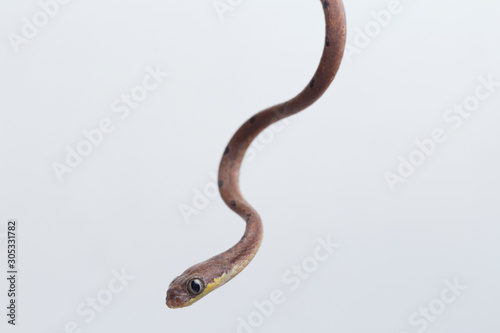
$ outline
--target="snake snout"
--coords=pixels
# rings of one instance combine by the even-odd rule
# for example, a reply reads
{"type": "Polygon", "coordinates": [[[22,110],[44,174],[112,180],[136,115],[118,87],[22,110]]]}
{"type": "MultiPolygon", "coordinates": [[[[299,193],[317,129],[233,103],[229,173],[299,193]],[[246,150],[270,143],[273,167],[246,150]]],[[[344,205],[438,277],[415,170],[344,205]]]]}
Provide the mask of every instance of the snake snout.
{"type": "Polygon", "coordinates": [[[177,308],[181,307],[182,303],[182,301],[181,297],[176,289],[170,289],[167,291],[166,304],[169,308],[177,308]]]}

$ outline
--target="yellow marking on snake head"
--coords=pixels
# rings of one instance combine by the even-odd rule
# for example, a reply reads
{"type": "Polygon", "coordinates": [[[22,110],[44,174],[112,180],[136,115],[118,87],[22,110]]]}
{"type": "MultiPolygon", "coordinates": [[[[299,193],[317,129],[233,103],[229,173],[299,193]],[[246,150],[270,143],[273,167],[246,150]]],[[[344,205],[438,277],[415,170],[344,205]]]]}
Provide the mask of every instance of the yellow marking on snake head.
{"type": "Polygon", "coordinates": [[[184,306],[188,306],[192,304],[205,296],[212,291],[216,289],[220,286],[227,282],[230,278],[226,273],[224,273],[219,277],[214,279],[213,282],[209,283],[201,294],[194,297],[189,300],[184,306]]]}

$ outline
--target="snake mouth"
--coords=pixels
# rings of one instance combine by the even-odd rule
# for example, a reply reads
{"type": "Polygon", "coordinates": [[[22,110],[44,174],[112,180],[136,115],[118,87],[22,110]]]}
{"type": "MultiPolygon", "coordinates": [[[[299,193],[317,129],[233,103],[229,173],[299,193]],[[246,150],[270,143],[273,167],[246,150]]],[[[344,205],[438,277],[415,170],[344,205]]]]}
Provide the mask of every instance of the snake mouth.
{"type": "Polygon", "coordinates": [[[179,298],[177,297],[176,297],[172,299],[167,298],[166,303],[166,304],[169,308],[174,309],[179,308],[180,306],[179,298]]]}
{"type": "Polygon", "coordinates": [[[166,302],[166,304],[169,308],[174,309],[180,308],[184,307],[184,306],[180,297],[179,296],[175,296],[173,297],[167,297],[166,302]]]}

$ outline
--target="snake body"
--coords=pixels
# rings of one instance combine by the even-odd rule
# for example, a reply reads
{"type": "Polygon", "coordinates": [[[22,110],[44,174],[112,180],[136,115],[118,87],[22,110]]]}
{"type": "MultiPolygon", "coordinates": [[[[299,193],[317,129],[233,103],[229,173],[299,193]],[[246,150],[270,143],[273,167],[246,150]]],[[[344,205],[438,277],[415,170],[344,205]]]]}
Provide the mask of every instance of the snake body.
{"type": "Polygon", "coordinates": [[[220,194],[227,206],[246,221],[246,228],[243,236],[238,243],[226,251],[188,269],[172,281],[167,292],[166,303],[169,308],[182,308],[192,304],[232,279],[246,267],[256,254],[260,246],[263,235],[263,227],[261,219],[256,210],[245,200],[240,191],[239,184],[239,174],[242,161],[246,151],[254,139],[266,128],[275,122],[304,110],[321,97],[333,80],[340,65],[344,51],[346,32],[345,14],[342,0],[321,1],[325,16],[326,24],[326,34],[324,50],[317,70],[312,79],[304,90],[294,98],[288,101],[269,108],[256,114],[243,124],[234,135],[225,150],[219,168],[218,182],[220,194]]]}

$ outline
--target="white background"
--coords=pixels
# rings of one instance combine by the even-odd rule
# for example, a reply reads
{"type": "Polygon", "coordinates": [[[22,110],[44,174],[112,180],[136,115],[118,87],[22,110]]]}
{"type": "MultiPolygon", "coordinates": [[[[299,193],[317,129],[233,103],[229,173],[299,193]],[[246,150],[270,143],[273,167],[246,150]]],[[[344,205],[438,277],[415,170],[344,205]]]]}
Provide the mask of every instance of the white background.
{"type": "MultiPolygon", "coordinates": [[[[244,223],[215,196],[197,214],[184,219],[179,208],[193,205],[196,191],[210,185],[224,147],[240,124],[261,109],[293,97],[309,82],[321,56],[324,39],[324,20],[319,1],[261,0],[243,1],[220,19],[211,1],[96,1],[70,1],[16,53],[8,38],[9,33],[21,34],[24,17],[30,18],[41,9],[37,0],[3,1],[0,6],[0,156],[0,233],[4,233],[8,218],[19,220],[19,290],[18,327],[6,325],[6,280],[1,285],[2,331],[60,333],[72,321],[84,332],[237,332],[238,318],[247,319],[256,309],[252,302],[266,300],[273,289],[283,290],[287,299],[254,332],[419,332],[408,320],[413,313],[439,299],[446,282],[456,279],[468,288],[427,327],[426,332],[499,332],[500,233],[498,200],[500,184],[500,87],[456,130],[443,121],[443,113],[475,92],[480,75],[500,81],[499,1],[401,0],[401,12],[357,54],[346,56],[334,83],[319,102],[290,120],[285,130],[273,132],[251,163],[245,163],[241,177],[243,193],[262,215],[265,227],[264,243],[251,265],[235,279],[190,308],[171,310],[165,306],[165,292],[171,280],[186,268],[232,246],[243,234],[244,223]],[[74,148],[84,137],[81,131],[95,129],[103,118],[111,118],[116,129],[60,183],[51,166],[54,161],[64,163],[67,145],[74,148]],[[434,127],[444,129],[448,139],[392,193],[383,174],[396,171],[400,155],[406,158],[416,149],[414,140],[429,138],[434,127]],[[170,75],[123,121],[111,110],[111,103],[141,83],[147,68],[158,66],[170,75]],[[293,292],[281,275],[313,254],[318,238],[330,235],[341,247],[293,292]],[[112,270],[123,270],[135,277],[91,322],[76,313],[78,307],[105,290],[113,277],[112,270]]],[[[356,31],[373,21],[371,12],[387,8],[389,0],[346,1],[349,45],[355,46],[356,31]]],[[[5,242],[2,238],[2,270],[6,262],[5,242]]]]}

